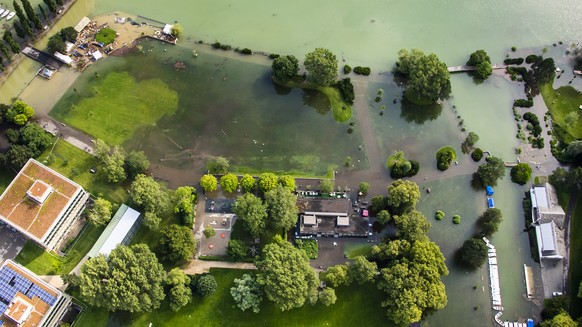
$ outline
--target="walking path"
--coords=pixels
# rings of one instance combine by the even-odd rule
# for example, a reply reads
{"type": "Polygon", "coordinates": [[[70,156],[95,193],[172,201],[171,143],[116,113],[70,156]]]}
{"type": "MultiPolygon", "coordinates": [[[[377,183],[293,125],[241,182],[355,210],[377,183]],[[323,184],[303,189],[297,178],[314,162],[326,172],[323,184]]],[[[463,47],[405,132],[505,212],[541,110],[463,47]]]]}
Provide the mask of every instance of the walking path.
{"type": "Polygon", "coordinates": [[[258,268],[252,263],[235,262],[213,261],[207,261],[195,259],[190,261],[187,267],[182,270],[187,274],[197,274],[208,273],[210,268],[216,268],[237,269],[254,270],[258,268]]]}
{"type": "Polygon", "coordinates": [[[566,260],[564,260],[564,278],[563,276],[564,284],[564,290],[569,290],[569,280],[568,276],[570,255],[570,228],[571,218],[574,212],[579,194],[579,190],[577,189],[571,193],[568,205],[566,212],[565,221],[565,226],[566,230],[564,231],[565,237],[565,244],[566,252],[565,256],[566,260]]]}

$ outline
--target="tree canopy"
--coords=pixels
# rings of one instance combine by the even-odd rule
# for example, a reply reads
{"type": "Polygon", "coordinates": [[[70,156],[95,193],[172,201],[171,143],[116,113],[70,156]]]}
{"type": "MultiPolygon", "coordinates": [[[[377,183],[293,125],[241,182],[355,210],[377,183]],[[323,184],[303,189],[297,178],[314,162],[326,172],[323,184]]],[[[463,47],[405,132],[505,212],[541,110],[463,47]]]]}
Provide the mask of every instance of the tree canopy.
{"type": "Polygon", "coordinates": [[[194,223],[195,212],[194,209],[194,204],[196,200],[196,188],[189,186],[183,186],[177,188],[174,194],[176,204],[174,208],[174,212],[180,216],[182,224],[186,226],[192,226],[194,223]]]}
{"type": "Polygon", "coordinates": [[[397,214],[401,214],[407,211],[411,208],[415,207],[420,198],[420,192],[419,188],[417,184],[408,180],[397,180],[388,186],[388,196],[387,201],[388,205],[392,212],[397,214]]]}
{"type": "Polygon", "coordinates": [[[402,215],[393,217],[396,224],[397,230],[397,237],[403,239],[407,240],[411,242],[418,241],[428,241],[428,237],[427,235],[431,226],[430,222],[425,218],[423,214],[416,210],[411,211],[402,215]]]}
{"type": "Polygon", "coordinates": [[[532,169],[529,164],[525,163],[520,163],[511,168],[510,174],[512,182],[522,185],[526,184],[530,179],[532,171],[532,169]]]}
{"type": "Polygon", "coordinates": [[[253,176],[249,175],[250,174],[247,174],[243,175],[240,181],[241,189],[242,187],[243,192],[248,193],[254,190],[256,182],[253,176]]]}
{"type": "Polygon", "coordinates": [[[195,250],[196,244],[193,234],[190,228],[184,226],[180,226],[175,224],[164,227],[160,232],[160,236],[157,251],[163,261],[174,263],[181,263],[186,261],[191,258],[195,250]]]}
{"type": "Polygon", "coordinates": [[[319,184],[318,187],[318,191],[322,193],[329,193],[333,191],[334,187],[334,183],[332,180],[328,179],[322,179],[319,184]]]}
{"type": "Polygon", "coordinates": [[[228,171],[230,167],[229,161],[226,158],[222,157],[217,157],[212,159],[207,162],[206,167],[210,174],[226,174],[228,171]]]}
{"type": "Polygon", "coordinates": [[[237,199],[232,207],[234,212],[242,221],[246,230],[255,238],[259,237],[261,234],[265,232],[266,227],[267,209],[267,205],[263,203],[261,199],[249,193],[247,193],[237,199]]]}
{"type": "Polygon", "coordinates": [[[230,193],[232,193],[236,191],[238,187],[238,178],[235,174],[231,173],[227,173],[220,178],[220,184],[223,191],[230,193]]]}
{"type": "Polygon", "coordinates": [[[467,62],[467,66],[473,66],[477,69],[473,73],[474,76],[480,79],[484,80],[488,78],[492,73],[492,68],[491,61],[487,53],[483,50],[477,50],[471,54],[469,59],[467,62]]]}
{"type": "Polygon", "coordinates": [[[176,267],[171,270],[167,275],[166,279],[166,283],[171,286],[168,296],[169,296],[169,306],[172,311],[176,312],[180,309],[188,304],[192,299],[192,292],[189,286],[190,282],[190,279],[180,268],[176,267]]]}
{"type": "Polygon", "coordinates": [[[329,306],[333,304],[337,301],[337,297],[334,289],[332,288],[327,287],[320,291],[318,296],[319,298],[319,302],[326,306],[329,306]]]}
{"type": "Polygon", "coordinates": [[[7,110],[6,115],[7,120],[12,122],[17,125],[22,126],[26,124],[30,118],[34,116],[35,110],[29,105],[22,101],[18,100],[13,103],[11,108],[7,110]]]}
{"type": "Polygon", "coordinates": [[[143,174],[149,169],[150,163],[147,157],[143,151],[132,151],[126,156],[124,165],[127,176],[131,179],[135,178],[139,174],[143,174]]]}
{"type": "Polygon", "coordinates": [[[265,193],[275,188],[278,184],[278,178],[275,174],[271,173],[263,173],[259,176],[258,185],[260,190],[265,193]]]}
{"type": "Polygon", "coordinates": [[[446,64],[440,61],[438,57],[434,54],[425,55],[421,50],[413,49],[410,52],[405,49],[398,51],[399,59],[396,65],[396,70],[408,78],[405,96],[408,100],[414,103],[421,104],[434,103],[440,99],[447,98],[451,91],[450,76],[446,64]]]}
{"type": "Polygon", "coordinates": [[[200,185],[201,185],[205,192],[209,192],[217,190],[218,182],[215,176],[210,174],[206,174],[201,177],[200,181],[200,185]]]}
{"type": "Polygon", "coordinates": [[[198,280],[196,286],[197,292],[202,296],[208,296],[216,292],[218,285],[216,280],[214,276],[210,274],[206,274],[198,278],[198,280]]]}
{"type": "Polygon", "coordinates": [[[283,176],[279,176],[278,180],[279,184],[280,185],[288,189],[293,192],[296,188],[296,184],[295,179],[293,176],[287,175],[281,175],[283,176]]]}
{"type": "Polygon", "coordinates": [[[277,235],[274,239],[274,242],[266,245],[263,250],[261,259],[256,262],[259,273],[257,277],[257,282],[262,285],[267,298],[274,303],[274,305],[283,311],[303,306],[307,302],[313,304],[317,302],[318,294],[317,289],[319,285],[319,281],[317,275],[314,270],[309,264],[309,260],[305,252],[298,249],[277,235]]]}
{"type": "Polygon", "coordinates": [[[472,238],[465,241],[463,245],[459,251],[459,258],[462,263],[473,269],[481,267],[486,261],[488,257],[488,249],[485,242],[482,239],[472,238]]]}
{"type": "Polygon", "coordinates": [[[126,158],[126,154],[124,150],[121,146],[114,146],[113,150],[111,154],[104,157],[103,162],[104,166],[104,170],[106,174],[108,182],[117,183],[125,180],[127,177],[124,166],[126,158]]]}
{"type": "Polygon", "coordinates": [[[361,285],[367,282],[373,281],[378,273],[378,268],[376,262],[372,262],[368,261],[365,257],[360,255],[353,259],[353,263],[348,266],[348,275],[351,280],[356,282],[361,285]]]}
{"type": "Polygon", "coordinates": [[[338,62],[336,56],[330,51],[323,48],[316,48],[315,50],[307,54],[304,63],[304,65],[307,71],[307,79],[312,82],[318,85],[327,86],[335,83],[338,76],[338,62]]]}
{"type": "Polygon", "coordinates": [[[578,325],[569,315],[568,313],[564,312],[562,312],[550,320],[547,320],[541,323],[541,327],[577,327],[578,325]]]}
{"type": "MultiPolygon", "coordinates": [[[[145,218],[153,218],[165,212],[169,206],[169,197],[165,187],[156,182],[153,178],[139,173],[131,185],[130,192],[130,197],[133,202],[145,210],[145,218]]],[[[150,228],[157,228],[159,221],[158,219],[144,219],[144,224],[150,228]]]]}
{"type": "Polygon", "coordinates": [[[97,226],[105,226],[111,220],[112,216],[112,204],[108,200],[98,197],[94,202],[93,206],[88,212],[87,217],[90,222],[97,226]]]}
{"type": "Polygon", "coordinates": [[[298,209],[296,204],[297,198],[290,190],[281,186],[278,186],[265,194],[265,202],[267,206],[271,225],[275,229],[279,229],[288,230],[296,224],[298,217],[298,209]]]}
{"type": "Polygon", "coordinates": [[[493,156],[487,157],[486,163],[482,164],[478,168],[477,174],[481,179],[484,186],[496,186],[498,179],[502,179],[505,175],[505,166],[503,160],[493,156]]]}
{"type": "Polygon", "coordinates": [[[92,306],[103,308],[109,311],[148,312],[158,308],[165,296],[163,289],[165,274],[163,267],[158,261],[156,257],[144,243],[128,246],[121,245],[111,251],[108,258],[101,254],[86,261],[81,268],[79,279],[80,292],[85,301],[92,306]]]}
{"type": "Polygon", "coordinates": [[[249,274],[245,274],[239,279],[235,279],[233,288],[231,286],[230,292],[237,306],[243,311],[251,308],[254,313],[258,313],[260,310],[260,304],[262,300],[263,294],[260,286],[255,279],[249,274]]]}
{"type": "Polygon", "coordinates": [[[447,297],[444,285],[441,280],[441,276],[447,275],[448,271],[444,258],[438,246],[434,242],[418,241],[411,243],[405,240],[396,240],[389,243],[381,243],[373,248],[373,253],[377,258],[386,262],[386,267],[382,269],[378,288],[387,294],[386,300],[381,305],[387,308],[387,317],[398,325],[409,325],[414,322],[420,321],[423,315],[445,307],[447,303],[447,297]]]}
{"type": "Polygon", "coordinates": [[[496,232],[497,232],[500,224],[502,220],[502,214],[500,209],[496,208],[487,208],[484,212],[478,219],[478,225],[480,229],[480,236],[484,236],[488,237],[492,236],[496,232]]]}
{"type": "Polygon", "coordinates": [[[273,76],[276,81],[285,82],[297,75],[299,68],[299,64],[298,60],[295,56],[291,55],[281,56],[273,60],[272,66],[273,76]]]}

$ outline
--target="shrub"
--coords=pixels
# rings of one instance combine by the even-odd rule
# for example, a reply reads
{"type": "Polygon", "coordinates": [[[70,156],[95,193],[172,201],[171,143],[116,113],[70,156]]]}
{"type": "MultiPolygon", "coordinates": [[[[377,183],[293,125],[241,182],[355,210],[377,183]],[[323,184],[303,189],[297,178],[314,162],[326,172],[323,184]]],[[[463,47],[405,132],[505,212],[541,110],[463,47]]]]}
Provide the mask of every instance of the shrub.
{"type": "Polygon", "coordinates": [[[531,143],[532,143],[532,147],[540,149],[544,148],[544,138],[536,137],[538,138],[534,138],[531,143]]]}
{"type": "Polygon", "coordinates": [[[350,66],[346,64],[345,66],[344,64],[343,70],[344,74],[349,74],[352,70],[351,66],[350,66]]]}
{"type": "Polygon", "coordinates": [[[476,148],[471,154],[471,158],[476,162],[478,162],[482,159],[483,155],[483,151],[479,148],[476,148]]]}
{"type": "Polygon", "coordinates": [[[351,105],[354,103],[355,98],[353,85],[351,82],[350,78],[345,78],[340,81],[337,82],[336,85],[340,91],[345,102],[351,105]]]}
{"type": "Polygon", "coordinates": [[[225,50],[229,50],[233,48],[229,45],[225,44],[221,44],[220,47],[220,49],[225,50]]]}
{"type": "Polygon", "coordinates": [[[207,274],[202,276],[198,279],[198,280],[196,284],[196,289],[199,295],[204,296],[204,297],[213,294],[216,290],[218,285],[217,284],[216,280],[213,275],[207,274]]]}
{"type": "Polygon", "coordinates": [[[220,49],[221,48],[221,44],[220,42],[216,42],[212,44],[212,47],[216,49],[220,49]]]}
{"type": "Polygon", "coordinates": [[[206,238],[208,238],[212,237],[216,235],[216,231],[214,229],[211,225],[207,225],[204,230],[203,233],[206,238]]]}
{"type": "Polygon", "coordinates": [[[295,246],[299,249],[305,251],[309,259],[317,259],[318,255],[318,244],[316,240],[303,240],[297,239],[295,242],[295,246]]]}
{"type": "Polygon", "coordinates": [[[248,249],[246,245],[243,241],[239,240],[230,240],[228,243],[227,250],[227,254],[232,260],[237,261],[241,260],[247,256],[247,253],[248,249]]]}
{"type": "Polygon", "coordinates": [[[101,42],[105,45],[107,45],[111,43],[115,40],[116,36],[116,31],[110,28],[107,27],[102,29],[97,33],[95,38],[97,42],[101,42]]]}
{"type": "Polygon", "coordinates": [[[249,55],[253,54],[252,50],[248,48],[245,48],[241,50],[240,53],[247,55],[249,55]]]}
{"type": "Polygon", "coordinates": [[[368,67],[355,66],[353,70],[354,72],[355,73],[359,75],[363,75],[367,76],[370,75],[371,71],[372,70],[368,67]]]}
{"type": "Polygon", "coordinates": [[[271,53],[270,55],[269,53],[269,58],[271,59],[275,59],[281,56],[278,54],[271,53]]]}
{"type": "Polygon", "coordinates": [[[437,211],[436,211],[435,215],[435,219],[439,220],[439,221],[445,218],[445,213],[443,211],[439,210],[437,211]]]}
{"type": "Polygon", "coordinates": [[[361,182],[359,185],[359,192],[361,192],[363,194],[367,194],[369,189],[369,183],[365,182],[361,182]]]}
{"type": "Polygon", "coordinates": [[[508,58],[504,60],[504,64],[507,65],[520,65],[524,63],[524,59],[522,58],[508,58]]]}
{"type": "Polygon", "coordinates": [[[529,97],[531,98],[525,99],[520,99],[514,100],[514,102],[513,106],[516,107],[530,108],[531,107],[534,105],[533,98],[529,97]]]}
{"type": "Polygon", "coordinates": [[[455,224],[460,224],[461,222],[461,217],[458,215],[454,215],[452,219],[452,222],[455,224]]]}
{"type": "Polygon", "coordinates": [[[512,52],[514,52],[518,49],[514,46],[512,46],[511,49],[512,52]]]}

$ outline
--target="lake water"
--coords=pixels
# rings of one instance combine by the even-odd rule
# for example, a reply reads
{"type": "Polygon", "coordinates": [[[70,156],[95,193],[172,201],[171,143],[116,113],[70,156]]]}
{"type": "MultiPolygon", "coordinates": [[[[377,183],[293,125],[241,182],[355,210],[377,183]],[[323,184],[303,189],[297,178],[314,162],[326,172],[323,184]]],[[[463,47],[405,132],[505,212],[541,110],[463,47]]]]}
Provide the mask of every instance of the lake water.
{"type": "MultiPolygon", "coordinates": [[[[371,103],[377,88],[384,88],[384,116],[378,114],[380,104],[370,108],[381,147],[381,155],[386,156],[395,150],[403,149],[425,169],[434,170],[434,151],[444,145],[453,145],[459,154],[459,129],[456,116],[460,115],[467,129],[480,135],[479,146],[508,161],[514,160],[514,148],[518,145],[511,107],[513,99],[523,97],[521,86],[509,83],[504,77],[494,77],[482,84],[476,86],[471,78],[462,74],[452,76],[453,97],[429,115],[420,115],[399,105],[399,88],[384,75],[378,76],[378,72],[390,70],[396,59],[396,52],[402,48],[419,48],[427,52],[434,52],[450,66],[463,64],[474,49],[485,49],[496,63],[502,61],[511,46],[520,48],[547,46],[559,41],[569,42],[582,39],[581,0],[560,0],[549,3],[541,0],[487,1],[440,0],[378,1],[266,1],[251,0],[243,2],[220,0],[210,2],[169,0],[161,4],[152,0],[130,1],[102,0],[77,1],[60,26],[73,25],[84,15],[105,13],[116,10],[132,13],[170,23],[177,21],[185,27],[186,37],[207,42],[218,41],[262,51],[296,55],[300,58],[315,47],[327,47],[352,66],[360,64],[372,67],[373,75],[368,90],[371,103]]],[[[472,232],[474,221],[484,209],[482,192],[472,189],[470,174],[421,184],[434,190],[429,197],[424,195],[419,207],[430,220],[436,209],[444,210],[449,218],[459,213],[463,220],[461,225],[451,225],[450,221],[432,222],[431,238],[441,246],[451,272],[445,279],[449,301],[448,306],[427,319],[426,326],[449,326],[461,323],[467,326],[493,326],[490,304],[486,269],[467,273],[449,264],[452,254],[472,232]]],[[[503,319],[527,318],[535,314],[536,306],[524,299],[523,264],[537,266],[530,259],[527,238],[523,232],[523,215],[521,207],[522,188],[512,184],[507,176],[496,189],[496,204],[504,213],[504,222],[492,241],[498,247],[503,302],[505,309],[503,319]]],[[[268,67],[210,57],[204,59],[208,65],[219,64],[216,69],[229,74],[229,82],[212,81],[208,92],[240,103],[249,101],[260,105],[249,112],[255,117],[265,113],[275,95],[268,85],[268,67]],[[253,85],[239,85],[241,97],[229,96],[238,81],[237,74],[250,74],[253,85]],[[263,104],[253,95],[267,98],[263,104]]],[[[279,118],[299,130],[315,118],[331,131],[337,130],[333,137],[340,137],[345,126],[335,128],[330,116],[321,116],[302,103],[302,95],[297,90],[284,97],[279,97],[282,106],[298,106],[304,118],[287,115],[279,118]]],[[[17,96],[36,70],[36,64],[29,60],[25,60],[1,88],[0,102],[17,96]]],[[[347,150],[324,154],[327,161],[339,161],[347,150]]],[[[225,137],[219,135],[208,142],[212,147],[223,141],[225,137]]],[[[145,149],[153,156],[162,156],[160,149],[145,149]]],[[[226,143],[224,150],[240,147],[241,143],[226,143]]],[[[231,120],[220,124],[237,131],[231,120]]],[[[159,122],[167,128],[177,120],[159,122]]],[[[277,147],[271,147],[268,153],[276,155],[277,147]]],[[[178,139],[194,135],[173,135],[178,139]]],[[[158,63],[162,57],[149,56],[158,63]]],[[[460,156],[460,163],[471,158],[460,156]]],[[[153,74],[144,69],[143,75],[153,74]]]]}

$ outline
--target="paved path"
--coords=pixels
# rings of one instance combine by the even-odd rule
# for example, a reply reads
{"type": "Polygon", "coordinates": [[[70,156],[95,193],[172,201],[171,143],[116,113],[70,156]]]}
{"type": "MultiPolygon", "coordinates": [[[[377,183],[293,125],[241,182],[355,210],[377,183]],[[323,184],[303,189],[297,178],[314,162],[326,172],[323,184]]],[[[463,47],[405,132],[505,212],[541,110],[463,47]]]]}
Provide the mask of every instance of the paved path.
{"type": "Polygon", "coordinates": [[[187,267],[182,270],[187,274],[200,274],[209,272],[209,268],[218,268],[237,269],[254,270],[258,268],[252,263],[237,263],[233,262],[213,261],[207,261],[195,259],[189,262],[187,267]]]}
{"type": "Polygon", "coordinates": [[[61,275],[40,275],[39,278],[46,282],[50,285],[60,290],[60,291],[64,291],[66,289],[67,285],[64,284],[60,276],[61,275]]]}
{"type": "Polygon", "coordinates": [[[564,231],[565,237],[565,244],[566,252],[565,256],[566,260],[564,260],[564,290],[567,292],[569,289],[569,282],[568,275],[570,255],[570,227],[571,219],[575,209],[580,190],[576,189],[575,191],[571,193],[568,205],[566,212],[565,223],[564,223],[566,230],[564,231]]]}

